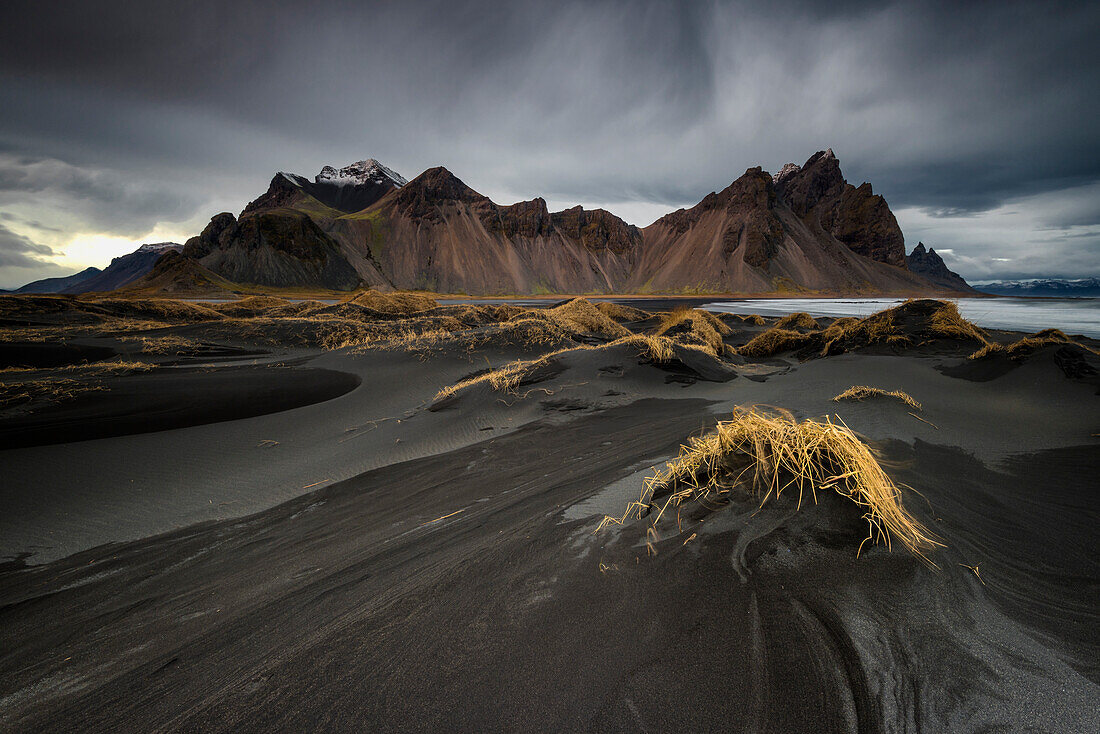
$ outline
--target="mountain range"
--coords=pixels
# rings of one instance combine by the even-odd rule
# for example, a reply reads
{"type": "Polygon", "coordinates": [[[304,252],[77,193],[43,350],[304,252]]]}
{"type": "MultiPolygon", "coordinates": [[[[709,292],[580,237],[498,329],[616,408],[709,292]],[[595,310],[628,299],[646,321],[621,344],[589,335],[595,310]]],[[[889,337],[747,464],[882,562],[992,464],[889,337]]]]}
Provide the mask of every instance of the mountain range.
{"type": "Polygon", "coordinates": [[[1100,298],[1100,278],[1086,278],[1084,279],[1036,279],[983,282],[974,286],[976,290],[984,293],[1007,296],[1042,297],[1065,297],[1100,298]]]}
{"type": "MultiPolygon", "coordinates": [[[[501,206],[471,188],[444,167],[431,168],[409,181],[372,158],[338,169],[326,166],[312,180],[294,173],[277,172],[265,192],[237,214],[221,212],[170,261],[188,272],[179,278],[149,272],[122,285],[146,291],[159,287],[153,282],[194,283],[195,290],[219,290],[230,284],[346,290],[362,286],[469,294],[612,293],[880,294],[973,293],[967,284],[922,244],[907,258],[900,227],[885,200],[867,182],[857,187],[845,180],[832,149],[815,153],[803,165],[787,164],[775,175],[752,167],[722,191],[710,193],[695,206],[670,213],[645,228],[634,227],[606,210],[578,207],[550,213],[543,198],[501,206]]],[[[95,274],[60,292],[76,292],[100,275],[95,274]]]]}

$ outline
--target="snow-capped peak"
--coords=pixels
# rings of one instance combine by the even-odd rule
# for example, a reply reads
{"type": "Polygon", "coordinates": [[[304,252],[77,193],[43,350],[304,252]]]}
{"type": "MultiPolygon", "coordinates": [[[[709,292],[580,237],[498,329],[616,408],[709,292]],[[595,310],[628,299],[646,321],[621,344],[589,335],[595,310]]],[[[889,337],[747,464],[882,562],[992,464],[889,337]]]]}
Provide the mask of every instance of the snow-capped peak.
{"type": "Polygon", "coordinates": [[[277,174],[294,185],[299,187],[308,180],[296,174],[280,171],[277,174]]]}
{"type": "Polygon", "coordinates": [[[786,163],[777,173],[773,175],[773,183],[778,183],[789,176],[799,172],[802,168],[800,166],[794,163],[786,163]]]}
{"type": "Polygon", "coordinates": [[[169,250],[179,250],[183,248],[181,244],[169,242],[165,242],[161,243],[149,243],[141,245],[136,252],[161,252],[169,250]]]}
{"type": "Polygon", "coordinates": [[[392,185],[398,187],[405,185],[408,181],[399,174],[381,164],[376,159],[369,159],[362,161],[356,162],[337,170],[330,166],[324,166],[315,178],[316,184],[325,183],[338,185],[361,184],[369,182],[392,185]]]}

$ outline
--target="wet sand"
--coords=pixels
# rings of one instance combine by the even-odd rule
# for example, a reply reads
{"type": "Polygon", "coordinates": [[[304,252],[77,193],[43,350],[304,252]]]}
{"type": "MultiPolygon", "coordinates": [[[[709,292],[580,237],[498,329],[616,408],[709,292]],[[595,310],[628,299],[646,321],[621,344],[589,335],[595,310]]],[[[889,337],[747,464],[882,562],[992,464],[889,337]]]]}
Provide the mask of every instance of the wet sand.
{"type": "Polygon", "coordinates": [[[16,731],[114,730],[119,731],[698,731],[791,732],[1094,731],[1100,728],[1100,578],[1096,377],[1069,377],[1051,349],[990,374],[957,376],[965,357],[939,350],[847,354],[823,359],[732,360],[721,375],[663,368],[621,350],[567,353],[533,383],[506,394],[474,388],[441,405],[434,392],[482,368],[530,355],[518,346],[419,354],[384,351],[281,349],[109,379],[122,383],[40,412],[0,419],[0,432],[26,442],[0,451],[5,470],[0,551],[11,558],[0,570],[0,728],[16,731]],[[644,520],[593,532],[604,514],[620,514],[650,468],[740,405],[779,405],[801,418],[835,414],[881,450],[892,478],[909,486],[905,506],[943,539],[933,570],[901,550],[869,545],[855,557],[867,528],[854,505],[826,492],[815,506],[739,501],[647,550],[644,520]],[[918,415],[894,401],[832,402],[832,397],[854,383],[904,390],[924,404],[918,415]],[[67,442],[33,440],[68,424],[67,442]]]}

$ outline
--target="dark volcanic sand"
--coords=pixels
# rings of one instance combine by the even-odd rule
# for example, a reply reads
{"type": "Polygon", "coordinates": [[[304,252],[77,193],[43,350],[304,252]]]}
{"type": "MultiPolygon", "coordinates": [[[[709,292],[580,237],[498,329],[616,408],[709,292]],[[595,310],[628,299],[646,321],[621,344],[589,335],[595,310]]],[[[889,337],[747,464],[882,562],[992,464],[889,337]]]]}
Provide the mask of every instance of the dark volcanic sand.
{"type": "MultiPolygon", "coordinates": [[[[706,382],[594,351],[566,361],[524,398],[472,391],[438,412],[425,410],[435,390],[479,368],[464,357],[339,353],[312,358],[308,368],[346,373],[361,385],[331,400],[250,418],[76,443],[0,451],[7,475],[2,539],[6,553],[39,552],[0,569],[0,729],[18,731],[672,731],[819,732],[1096,731],[1100,726],[1100,571],[1096,383],[1067,378],[1047,354],[981,383],[937,371],[955,357],[850,355],[811,362],[744,365],[730,382],[706,382]],[[643,523],[592,534],[602,512],[621,513],[649,466],[672,455],[683,440],[740,404],[780,404],[802,417],[832,412],[881,445],[894,478],[921,491],[907,495],[907,506],[945,539],[933,571],[902,552],[875,546],[854,557],[866,529],[853,505],[826,493],[817,506],[739,504],[709,516],[689,534],[662,539],[648,557],[643,523]],[[833,404],[831,396],[856,383],[904,389],[924,403],[923,424],[893,401],[833,404]]],[[[485,354],[495,365],[517,355],[485,354]]]]}

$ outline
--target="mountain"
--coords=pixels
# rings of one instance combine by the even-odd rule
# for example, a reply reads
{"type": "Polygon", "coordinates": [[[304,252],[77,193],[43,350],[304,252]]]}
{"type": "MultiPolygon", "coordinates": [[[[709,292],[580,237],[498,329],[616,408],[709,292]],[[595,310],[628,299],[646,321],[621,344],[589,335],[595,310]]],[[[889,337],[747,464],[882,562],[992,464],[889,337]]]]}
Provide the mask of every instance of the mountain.
{"type": "Polygon", "coordinates": [[[237,218],[230,213],[217,214],[199,236],[189,239],[183,251],[213,274],[232,282],[347,290],[360,286],[477,294],[632,292],[768,293],[785,292],[912,294],[965,289],[965,283],[927,256],[926,273],[911,273],[900,228],[886,201],[867,184],[848,184],[831,149],[813,154],[803,165],[787,164],[774,177],[757,166],[720,191],[708,194],[698,205],[669,214],[642,230],[603,210],[570,209],[551,213],[542,197],[505,206],[495,203],[440,166],[409,181],[371,158],[339,169],[327,165],[311,180],[293,173],[276,173],[264,194],[248,204],[237,218]]]}
{"type": "Polygon", "coordinates": [[[846,182],[839,167],[839,161],[831,149],[812,155],[804,165],[786,164],[773,179],[778,197],[816,234],[830,236],[843,243],[855,253],[876,261],[905,268],[904,236],[884,198],[874,194],[870,182],[856,187],[846,182]]]}
{"type": "Polygon", "coordinates": [[[996,295],[1030,297],[1061,297],[1094,298],[1100,297],[1100,278],[1087,278],[1085,279],[1038,279],[976,283],[974,286],[978,291],[996,295]]]}
{"type": "Polygon", "coordinates": [[[905,268],[903,236],[883,197],[874,195],[868,183],[857,188],[844,181],[835,155],[829,150],[814,154],[803,166],[788,164],[774,177],[756,166],[720,192],[708,194],[697,206],[668,214],[645,229],[642,255],[625,288],[629,291],[743,292],[916,293],[929,291],[929,284],[905,268]]]}
{"type": "Polygon", "coordinates": [[[120,289],[119,292],[130,295],[217,296],[227,297],[238,292],[237,285],[213,273],[204,267],[195,259],[186,257],[176,250],[167,250],[155,263],[150,271],[136,280],[120,289]]]}
{"type": "Polygon", "coordinates": [[[72,288],[102,272],[99,268],[90,267],[80,272],[69,276],[41,279],[27,284],[11,292],[18,293],[41,294],[53,294],[65,292],[67,288],[72,288]]]}
{"type": "Polygon", "coordinates": [[[428,170],[358,214],[342,216],[330,225],[329,232],[342,243],[365,280],[372,285],[382,282],[396,288],[475,293],[599,292],[615,290],[625,279],[642,242],[641,231],[606,211],[575,208],[551,213],[542,197],[502,207],[475,191],[443,167],[428,170]]]}
{"type": "Polygon", "coordinates": [[[215,216],[201,234],[188,240],[182,251],[185,256],[196,260],[210,271],[230,281],[278,287],[303,286],[342,290],[354,289],[359,283],[360,277],[341,253],[339,245],[320,229],[308,213],[288,207],[270,210],[244,210],[239,220],[230,213],[222,213],[215,216]]]}
{"type": "Polygon", "coordinates": [[[923,242],[918,242],[918,244],[910,254],[906,256],[906,263],[910,271],[922,277],[937,287],[949,290],[967,293],[974,293],[975,291],[961,276],[948,269],[941,257],[932,249],[925,249],[923,242]]]}
{"type": "MultiPolygon", "coordinates": [[[[270,208],[277,203],[272,197],[272,191],[292,192],[296,189],[327,207],[346,213],[361,211],[394,189],[404,185],[408,182],[398,174],[372,158],[349,165],[338,170],[325,165],[312,181],[296,174],[281,172],[276,174],[266,195],[251,203],[245,211],[270,208]],[[282,184],[290,184],[289,188],[282,184]]],[[[284,205],[289,199],[281,198],[276,205],[284,205]]]]}
{"type": "Polygon", "coordinates": [[[281,172],[274,176],[266,193],[247,205],[238,219],[230,213],[217,214],[199,236],[189,239],[184,248],[185,255],[197,259],[209,270],[232,281],[279,287],[301,286],[343,290],[355,288],[362,280],[353,263],[363,257],[354,251],[344,252],[342,247],[320,227],[319,223],[329,225],[345,214],[361,211],[406,183],[402,177],[373,159],[367,159],[339,169],[325,166],[312,182],[302,176],[281,172]]]}
{"type": "Polygon", "coordinates": [[[157,260],[168,251],[180,251],[184,246],[177,243],[167,242],[144,244],[131,253],[114,258],[108,266],[102,270],[92,267],[74,275],[63,278],[53,278],[32,282],[14,292],[20,293],[46,293],[77,294],[109,291],[126,286],[150,272],[157,260]]]}

